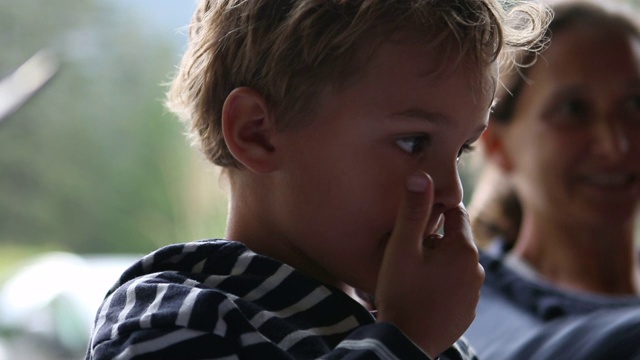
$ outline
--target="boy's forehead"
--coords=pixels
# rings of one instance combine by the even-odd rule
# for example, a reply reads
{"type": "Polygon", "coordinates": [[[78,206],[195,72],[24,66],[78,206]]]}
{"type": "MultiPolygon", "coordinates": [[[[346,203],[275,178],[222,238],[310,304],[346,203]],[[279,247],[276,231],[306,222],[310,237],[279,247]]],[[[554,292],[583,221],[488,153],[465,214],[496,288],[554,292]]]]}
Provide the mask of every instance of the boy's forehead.
{"type": "Polygon", "coordinates": [[[466,101],[472,102],[484,110],[488,110],[493,102],[497,82],[498,68],[495,62],[479,68],[471,56],[462,56],[458,53],[439,51],[425,42],[389,41],[380,45],[375,54],[362,70],[362,75],[355,82],[362,95],[383,103],[391,97],[399,110],[406,110],[405,106],[413,111],[421,106],[423,110],[432,110],[443,104],[435,98],[447,97],[447,103],[450,98],[470,94],[466,101]],[[381,93],[388,94],[380,97],[381,93]]]}
{"type": "Polygon", "coordinates": [[[410,56],[421,60],[412,64],[416,67],[418,77],[427,78],[434,81],[445,81],[456,72],[461,70],[466,73],[471,87],[474,91],[478,91],[484,94],[490,94],[492,99],[496,91],[499,77],[499,65],[497,59],[488,63],[483,63],[469,53],[461,53],[460,50],[450,44],[445,44],[441,43],[437,44],[422,40],[418,40],[414,37],[408,37],[399,42],[391,42],[392,46],[388,47],[382,51],[392,52],[391,53],[399,51],[397,47],[393,46],[395,44],[402,46],[407,50],[406,56],[410,56]]]}
{"type": "Polygon", "coordinates": [[[345,77],[336,79],[324,84],[329,86],[320,86],[320,92],[328,91],[328,94],[336,94],[355,86],[363,90],[362,86],[376,88],[382,83],[392,86],[406,86],[393,81],[393,77],[401,77],[405,76],[421,78],[420,84],[431,83],[433,88],[443,86],[457,73],[465,73],[461,81],[465,82],[464,88],[472,93],[472,102],[482,105],[485,109],[489,109],[492,105],[498,79],[498,65],[495,61],[481,67],[470,54],[460,54],[457,45],[444,45],[419,36],[415,33],[400,32],[395,34],[380,38],[369,38],[366,43],[360,43],[357,52],[357,66],[345,77]]]}
{"type": "MultiPolygon", "coordinates": [[[[491,56],[488,54],[476,54],[469,51],[462,51],[463,46],[454,38],[446,34],[427,34],[423,31],[414,31],[403,29],[395,32],[380,43],[385,44],[405,45],[414,52],[414,56],[426,59],[424,70],[420,75],[425,77],[442,75],[445,76],[450,72],[455,71],[460,66],[468,67],[471,73],[479,79],[491,79],[493,83],[497,82],[499,65],[497,59],[492,61],[486,61],[491,56]]],[[[379,49],[384,46],[378,46],[379,49]]]]}

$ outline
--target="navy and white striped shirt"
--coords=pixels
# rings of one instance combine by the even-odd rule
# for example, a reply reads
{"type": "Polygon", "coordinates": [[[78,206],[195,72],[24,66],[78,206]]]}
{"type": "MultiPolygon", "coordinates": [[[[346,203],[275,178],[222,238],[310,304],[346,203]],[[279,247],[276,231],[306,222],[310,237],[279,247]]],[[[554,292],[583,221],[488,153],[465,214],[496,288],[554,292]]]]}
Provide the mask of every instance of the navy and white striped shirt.
{"type": "MultiPolygon", "coordinates": [[[[426,355],[397,328],[389,323],[376,323],[374,317],[363,307],[341,291],[326,286],[273,259],[253,253],[240,243],[223,240],[208,240],[164,247],[143,258],[126,271],[108,294],[98,312],[86,359],[315,359],[429,359],[426,355]]],[[[475,359],[473,353],[463,341],[459,341],[440,357],[444,359],[475,359]]]]}

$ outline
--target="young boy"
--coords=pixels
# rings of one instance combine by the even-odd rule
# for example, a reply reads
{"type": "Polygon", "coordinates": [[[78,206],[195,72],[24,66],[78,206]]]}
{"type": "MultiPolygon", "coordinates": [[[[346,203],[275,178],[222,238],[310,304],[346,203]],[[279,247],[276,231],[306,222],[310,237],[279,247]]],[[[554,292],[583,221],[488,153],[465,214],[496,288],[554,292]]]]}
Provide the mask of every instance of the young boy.
{"type": "MultiPolygon", "coordinates": [[[[462,341],[455,342],[471,323],[484,275],[461,202],[462,194],[456,161],[484,131],[496,84],[496,57],[512,40],[500,20],[505,15],[493,0],[382,1],[378,0],[202,0],[191,24],[190,45],[170,92],[170,107],[188,122],[204,153],[212,162],[225,168],[231,192],[226,240],[212,240],[168,246],[148,255],[126,272],[109,293],[98,313],[87,359],[258,359],[347,358],[417,359],[435,357],[462,359],[474,357],[462,341]],[[366,308],[378,310],[376,318],[366,308]],[[444,222],[444,236],[437,234],[444,222]]],[[[533,26],[528,37],[534,39],[540,31],[533,26]]]]}

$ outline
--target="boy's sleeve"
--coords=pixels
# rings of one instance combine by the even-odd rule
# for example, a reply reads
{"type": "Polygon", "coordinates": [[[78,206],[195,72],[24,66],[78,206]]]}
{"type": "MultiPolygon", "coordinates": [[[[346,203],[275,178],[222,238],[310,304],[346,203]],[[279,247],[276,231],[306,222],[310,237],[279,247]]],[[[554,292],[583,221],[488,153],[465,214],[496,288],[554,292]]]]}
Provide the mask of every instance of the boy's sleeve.
{"type": "Polygon", "coordinates": [[[353,332],[344,340],[329,354],[322,358],[331,359],[362,359],[366,358],[389,359],[421,359],[430,360],[430,358],[396,327],[388,323],[376,323],[363,326],[357,329],[353,332]]]}
{"type": "Polygon", "coordinates": [[[170,360],[223,359],[227,360],[238,359],[281,359],[292,360],[293,358],[274,346],[266,344],[242,347],[237,339],[227,338],[212,333],[177,327],[175,328],[153,329],[138,330],[131,333],[125,334],[101,344],[88,353],[86,359],[97,360],[129,359],[134,360],[170,360]]]}
{"type": "MultiPolygon", "coordinates": [[[[175,327],[171,328],[137,330],[133,332],[121,335],[98,345],[87,355],[87,359],[97,360],[110,359],[133,359],[137,360],[148,359],[202,359],[206,358],[235,359],[294,359],[294,357],[281,350],[274,344],[257,340],[253,346],[240,346],[240,340],[229,338],[225,338],[215,334],[184,328],[175,327]]],[[[389,324],[375,324],[365,326],[357,330],[321,359],[383,359],[387,360],[398,359],[431,359],[417,347],[395,327],[389,324]]]]}
{"type": "MultiPolygon", "coordinates": [[[[127,359],[161,359],[165,360],[176,359],[186,360],[191,359],[297,359],[292,355],[285,351],[256,331],[246,331],[240,336],[224,331],[205,331],[168,323],[151,325],[147,328],[134,327],[126,331],[128,320],[120,323],[122,331],[110,329],[111,336],[95,344],[87,351],[86,360],[127,359]]],[[[319,358],[326,359],[418,359],[431,360],[428,356],[423,352],[395,326],[387,323],[375,323],[360,327],[354,331],[331,351],[319,358]]],[[[218,329],[248,325],[230,311],[226,314],[220,314],[216,325],[218,329]]],[[[444,360],[460,360],[475,359],[475,357],[465,357],[457,344],[438,358],[444,360]]],[[[228,307],[222,304],[217,309],[223,309],[228,307]]],[[[230,301],[228,306],[234,306],[230,301]]],[[[318,356],[308,356],[313,359],[318,356]]],[[[134,321],[139,323],[139,318],[134,321]]]]}
{"type": "MultiPolygon", "coordinates": [[[[395,326],[389,323],[377,323],[363,326],[356,330],[337,346],[334,351],[322,358],[331,359],[367,359],[371,358],[382,359],[423,359],[428,360],[432,359],[416,345],[403,333],[395,326]]],[[[451,347],[433,360],[478,360],[477,356],[464,338],[461,338],[451,347]]]]}
{"type": "MultiPolygon", "coordinates": [[[[237,340],[221,337],[211,333],[182,328],[169,328],[165,329],[155,329],[139,330],[100,344],[86,358],[95,360],[118,359],[133,359],[137,360],[152,359],[163,360],[180,359],[275,359],[290,360],[295,358],[273,345],[241,347],[237,340]]],[[[320,359],[340,359],[344,360],[369,359],[397,360],[408,359],[418,359],[431,360],[428,356],[420,350],[394,326],[386,324],[364,326],[342,342],[331,352],[320,359]]],[[[461,348],[461,344],[457,343],[435,360],[458,360],[477,359],[473,354],[461,348]]]]}
{"type": "MultiPolygon", "coordinates": [[[[430,358],[396,327],[389,323],[371,323],[359,326],[354,318],[354,329],[345,337],[337,333],[330,335],[318,335],[308,329],[302,329],[288,321],[293,319],[266,316],[261,312],[247,318],[248,311],[240,311],[239,306],[254,306],[232,294],[200,287],[179,273],[164,272],[146,275],[125,283],[107,297],[98,312],[92,338],[85,359],[89,360],[118,359],[184,359],[314,359],[428,359],[430,358]],[[295,348],[279,344],[293,334],[300,337],[295,348]]],[[[441,357],[445,359],[468,359],[463,357],[441,357]]]]}

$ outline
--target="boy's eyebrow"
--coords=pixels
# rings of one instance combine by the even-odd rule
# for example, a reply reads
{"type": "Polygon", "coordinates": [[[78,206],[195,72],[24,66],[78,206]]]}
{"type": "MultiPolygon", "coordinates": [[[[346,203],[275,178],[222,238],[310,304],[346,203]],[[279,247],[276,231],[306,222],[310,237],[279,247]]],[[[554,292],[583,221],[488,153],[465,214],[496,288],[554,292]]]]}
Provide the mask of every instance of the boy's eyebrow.
{"type": "MultiPolygon", "coordinates": [[[[435,112],[431,112],[423,109],[417,108],[412,108],[392,114],[393,116],[406,117],[426,121],[435,125],[447,125],[451,123],[447,121],[448,117],[440,113],[435,112]]],[[[487,129],[488,125],[488,118],[486,123],[481,124],[475,129],[474,134],[481,134],[487,129]]]]}
{"type": "Polygon", "coordinates": [[[412,108],[405,110],[392,114],[394,116],[407,117],[425,121],[436,124],[446,123],[447,117],[441,113],[433,112],[418,108],[412,108]]]}

